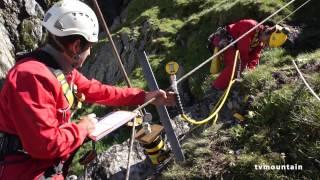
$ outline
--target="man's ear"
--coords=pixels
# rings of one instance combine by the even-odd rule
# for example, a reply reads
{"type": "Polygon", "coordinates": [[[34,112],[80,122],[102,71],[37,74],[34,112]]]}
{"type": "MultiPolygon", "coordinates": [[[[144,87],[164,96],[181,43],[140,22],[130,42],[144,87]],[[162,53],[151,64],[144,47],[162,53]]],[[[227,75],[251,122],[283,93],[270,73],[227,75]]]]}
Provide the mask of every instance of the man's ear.
{"type": "Polygon", "coordinates": [[[79,54],[77,53],[81,52],[81,44],[80,39],[75,40],[72,44],[70,44],[71,47],[70,48],[73,54],[79,54]]]}

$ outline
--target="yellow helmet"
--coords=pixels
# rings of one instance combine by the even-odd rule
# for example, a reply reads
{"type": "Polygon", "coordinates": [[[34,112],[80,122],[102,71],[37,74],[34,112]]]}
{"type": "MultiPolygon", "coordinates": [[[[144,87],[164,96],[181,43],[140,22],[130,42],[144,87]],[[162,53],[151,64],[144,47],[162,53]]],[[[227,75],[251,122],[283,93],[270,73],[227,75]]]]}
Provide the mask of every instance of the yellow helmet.
{"type": "Polygon", "coordinates": [[[283,29],[285,29],[282,26],[278,25],[276,25],[276,28],[274,32],[270,35],[269,42],[269,47],[273,48],[274,47],[279,47],[283,45],[286,41],[288,38],[288,36],[283,29]]]}

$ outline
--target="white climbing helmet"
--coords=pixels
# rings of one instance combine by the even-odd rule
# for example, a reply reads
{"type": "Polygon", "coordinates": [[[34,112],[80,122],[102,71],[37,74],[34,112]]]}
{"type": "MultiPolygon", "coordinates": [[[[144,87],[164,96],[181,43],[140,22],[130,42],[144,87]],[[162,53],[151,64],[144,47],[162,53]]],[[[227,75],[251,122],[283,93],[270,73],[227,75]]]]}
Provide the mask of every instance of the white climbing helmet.
{"type": "Polygon", "coordinates": [[[87,41],[92,42],[98,42],[98,35],[99,27],[97,17],[94,12],[89,6],[82,2],[78,0],[62,0],[52,6],[46,13],[42,22],[42,25],[52,34],[59,37],[73,35],[80,35],[84,37],[87,41]]]}

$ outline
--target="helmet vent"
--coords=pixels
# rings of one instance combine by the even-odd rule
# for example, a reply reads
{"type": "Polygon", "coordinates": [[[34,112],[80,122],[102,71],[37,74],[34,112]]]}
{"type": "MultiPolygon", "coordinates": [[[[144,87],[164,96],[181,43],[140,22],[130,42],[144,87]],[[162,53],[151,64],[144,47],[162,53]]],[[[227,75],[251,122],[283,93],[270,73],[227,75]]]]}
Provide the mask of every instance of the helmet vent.
{"type": "Polygon", "coordinates": [[[63,29],[63,26],[61,22],[59,21],[57,21],[54,26],[58,29],[61,30],[63,29]]]}

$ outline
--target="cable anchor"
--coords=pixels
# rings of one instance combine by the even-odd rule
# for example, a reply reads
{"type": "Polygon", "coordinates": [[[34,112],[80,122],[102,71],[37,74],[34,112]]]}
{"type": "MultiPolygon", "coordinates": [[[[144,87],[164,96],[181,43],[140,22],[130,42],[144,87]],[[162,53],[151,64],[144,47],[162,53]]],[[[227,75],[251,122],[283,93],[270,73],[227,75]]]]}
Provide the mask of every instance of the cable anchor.
{"type": "Polygon", "coordinates": [[[176,96],[177,104],[177,109],[179,114],[185,114],[184,111],[181,99],[179,93],[177,85],[177,81],[176,74],[178,71],[179,67],[178,63],[174,62],[175,61],[171,61],[167,63],[165,67],[166,71],[170,76],[171,84],[171,89],[175,92],[176,96]]]}

